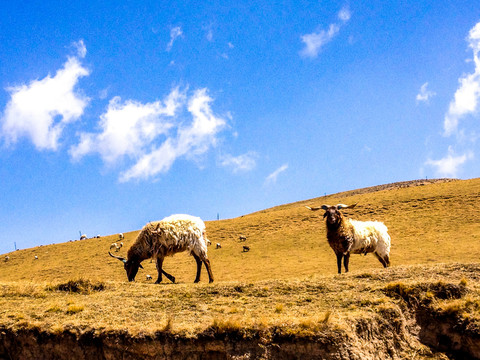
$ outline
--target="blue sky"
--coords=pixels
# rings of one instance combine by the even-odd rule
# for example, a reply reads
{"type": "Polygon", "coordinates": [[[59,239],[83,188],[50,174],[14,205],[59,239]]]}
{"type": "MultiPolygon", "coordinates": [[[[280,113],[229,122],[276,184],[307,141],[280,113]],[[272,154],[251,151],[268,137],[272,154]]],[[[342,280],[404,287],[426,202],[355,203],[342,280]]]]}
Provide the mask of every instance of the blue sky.
{"type": "Polygon", "coordinates": [[[90,236],[137,230],[147,222],[176,213],[189,213],[207,220],[236,217],[277,205],[356,188],[411,179],[442,177],[474,178],[479,176],[480,26],[480,6],[474,2],[426,1],[407,4],[403,1],[378,2],[306,1],[207,2],[111,1],[96,2],[48,1],[3,1],[0,5],[0,201],[0,252],[65,241],[78,238],[80,231],[90,236]]]}

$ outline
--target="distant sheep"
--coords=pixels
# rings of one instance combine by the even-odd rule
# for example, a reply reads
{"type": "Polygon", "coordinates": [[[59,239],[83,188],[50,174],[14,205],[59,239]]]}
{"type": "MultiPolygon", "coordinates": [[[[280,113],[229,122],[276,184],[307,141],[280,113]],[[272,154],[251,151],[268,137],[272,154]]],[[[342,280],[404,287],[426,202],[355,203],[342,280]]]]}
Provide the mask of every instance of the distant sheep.
{"type": "Polygon", "coordinates": [[[315,211],[321,209],[325,210],[323,217],[326,218],[327,234],[327,239],[337,258],[337,263],[338,273],[341,274],[341,269],[342,257],[344,262],[345,272],[348,272],[349,258],[351,253],[360,254],[374,253],[374,254],[385,268],[390,265],[389,255],[391,242],[387,227],[381,222],[375,221],[358,221],[350,219],[345,219],[340,211],[342,209],[354,208],[357,204],[349,205],[339,204],[335,206],[323,205],[319,208],[313,208],[306,206],[309,210],[315,211]]]}
{"type": "Polygon", "coordinates": [[[11,259],[10,258],[7,254],[7,256],[5,256],[4,261],[7,262],[11,259]]]}
{"type": "Polygon", "coordinates": [[[119,239],[122,240],[124,239],[124,234],[123,233],[119,233],[119,239]]]}
{"type": "Polygon", "coordinates": [[[206,239],[207,246],[211,245],[212,244],[210,240],[206,239]]]}
{"type": "Polygon", "coordinates": [[[115,252],[117,252],[122,248],[123,244],[123,242],[119,242],[121,243],[112,243],[110,246],[110,250],[115,249],[115,252]]]}
{"type": "Polygon", "coordinates": [[[250,251],[250,247],[248,246],[243,246],[243,252],[247,252],[250,251]]]}
{"type": "Polygon", "coordinates": [[[87,235],[85,234],[81,234],[80,239],[81,240],[83,240],[87,239],[87,235]]]}
{"type": "Polygon", "coordinates": [[[148,281],[152,280],[152,276],[147,274],[146,276],[146,280],[148,281]]]}
{"type": "Polygon", "coordinates": [[[36,260],[38,260],[38,256],[35,255],[34,258],[36,260]]]}
{"type": "Polygon", "coordinates": [[[243,235],[240,235],[239,238],[240,241],[246,241],[247,239],[247,237],[243,235]]]}
{"type": "Polygon", "coordinates": [[[218,249],[222,248],[221,244],[219,243],[216,244],[216,249],[218,249]]]}
{"type": "Polygon", "coordinates": [[[156,265],[158,273],[157,284],[162,281],[162,274],[166,276],[170,281],[175,282],[175,277],[165,272],[162,267],[165,256],[172,256],[176,253],[188,250],[194,258],[197,264],[197,270],[195,282],[200,282],[202,262],[205,266],[209,277],[209,283],[214,281],[209,260],[207,256],[206,231],[204,222],[200,218],[188,215],[173,215],[160,221],[149,223],[142,228],[134,243],[127,252],[127,259],[113,255],[109,250],[109,255],[123,262],[129,282],[134,280],[139,268],[144,268],[140,265],[142,261],[152,257],[156,259],[156,265]]]}

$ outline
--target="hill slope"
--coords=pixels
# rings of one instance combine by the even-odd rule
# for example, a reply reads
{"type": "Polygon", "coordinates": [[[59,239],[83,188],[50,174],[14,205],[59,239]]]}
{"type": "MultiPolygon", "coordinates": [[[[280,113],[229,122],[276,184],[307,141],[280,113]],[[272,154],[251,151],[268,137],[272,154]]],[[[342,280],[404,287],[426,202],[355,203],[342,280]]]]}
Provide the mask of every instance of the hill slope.
{"type": "MultiPolygon", "coordinates": [[[[322,204],[358,203],[357,208],[345,212],[347,216],[361,220],[379,220],[387,224],[392,240],[391,260],[393,266],[450,262],[474,262],[479,260],[480,246],[480,207],[478,203],[480,195],[480,179],[440,182],[417,182],[403,183],[342,193],[280,206],[232,219],[207,222],[208,237],[214,245],[208,248],[216,281],[253,281],[273,279],[301,278],[317,274],[334,274],[336,270],[334,254],[326,242],[325,227],[321,213],[313,213],[305,209],[304,205],[318,206],[322,204]],[[250,252],[242,253],[243,243],[238,240],[239,235],[246,235],[250,252]],[[215,243],[221,243],[222,249],[215,249],[215,243]]],[[[61,281],[82,276],[94,279],[124,281],[126,277],[121,263],[109,257],[107,252],[111,243],[118,240],[117,234],[100,238],[70,242],[17,251],[9,254],[11,260],[0,263],[0,281],[30,280],[43,281],[61,281]]],[[[165,260],[165,270],[177,277],[177,281],[189,283],[193,281],[195,273],[195,261],[186,253],[165,260]]],[[[380,263],[371,255],[365,256],[354,255],[351,259],[351,271],[360,271],[370,268],[380,268],[380,263]]],[[[154,263],[148,260],[143,263],[145,268],[137,277],[137,281],[145,281],[145,274],[156,274],[154,263]]],[[[138,231],[125,233],[124,246],[118,254],[125,256],[127,249],[133,242],[138,231]]]]}
{"type": "MultiPolygon", "coordinates": [[[[11,260],[0,263],[0,358],[19,359],[192,359],[356,359],[480,359],[480,317],[479,210],[480,179],[462,181],[411,182],[357,190],[280,206],[232,219],[206,223],[211,243],[222,243],[222,249],[208,248],[216,281],[209,285],[205,279],[199,284],[193,284],[196,262],[186,254],[179,254],[165,260],[167,271],[175,275],[180,284],[153,285],[145,280],[145,274],[155,275],[154,265],[147,260],[135,283],[127,283],[122,264],[106,255],[110,243],[119,239],[117,235],[21,250],[9,254],[11,260]],[[386,222],[392,237],[392,267],[384,270],[373,256],[352,256],[349,274],[336,275],[335,256],[325,240],[325,226],[321,214],[309,212],[303,205],[319,206],[323,203],[340,203],[359,203],[349,214],[358,219],[374,219],[386,222]],[[250,251],[243,254],[239,234],[246,236],[250,251]]],[[[125,247],[118,253],[123,255],[139,231],[125,233],[125,247]]]]}

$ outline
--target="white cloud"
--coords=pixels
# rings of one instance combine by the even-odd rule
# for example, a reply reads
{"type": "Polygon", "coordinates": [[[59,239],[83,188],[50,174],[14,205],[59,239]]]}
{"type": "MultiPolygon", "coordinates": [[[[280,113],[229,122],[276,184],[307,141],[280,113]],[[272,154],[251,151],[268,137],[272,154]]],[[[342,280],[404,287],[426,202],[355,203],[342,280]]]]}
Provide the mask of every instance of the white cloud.
{"type": "Polygon", "coordinates": [[[480,21],[470,30],[468,38],[469,46],[473,51],[473,56],[475,67],[474,73],[463,76],[459,80],[459,86],[450,105],[447,113],[444,119],[444,132],[446,136],[450,135],[457,131],[459,120],[466,115],[475,113],[478,109],[478,105],[480,96],[480,61],[479,57],[480,47],[480,21]]]}
{"type": "Polygon", "coordinates": [[[195,159],[216,145],[217,135],[226,125],[226,120],[214,114],[211,108],[212,99],[208,94],[207,89],[196,90],[189,98],[186,90],[182,91],[175,87],[164,100],[145,104],[130,100],[122,101],[118,96],[110,101],[107,111],[101,115],[99,126],[101,131],[97,133],[80,133],[80,142],[69,150],[73,160],[78,160],[88,154],[98,153],[106,164],[114,165],[123,161],[135,163],[120,174],[119,180],[123,182],[146,179],[168,171],[176,160],[183,157],[189,160],[195,159]]]}
{"type": "Polygon", "coordinates": [[[87,54],[87,50],[83,40],[82,39],[77,42],[74,42],[73,45],[75,48],[77,52],[77,56],[80,58],[85,58],[86,54],[87,54]]]}
{"type": "Polygon", "coordinates": [[[436,93],[427,89],[428,85],[428,82],[425,82],[421,87],[419,92],[416,97],[417,102],[428,102],[430,99],[431,98],[436,95],[436,93]]]}
{"type": "Polygon", "coordinates": [[[181,28],[182,27],[175,27],[171,29],[170,34],[170,40],[168,44],[167,45],[166,49],[168,52],[171,51],[171,50],[176,39],[183,36],[183,32],[181,28]]]}
{"type": "Polygon", "coordinates": [[[185,95],[176,87],[165,100],[144,104],[129,100],[122,102],[120,97],[115,97],[110,101],[106,112],[100,116],[99,127],[102,132],[98,134],[86,133],[80,133],[80,143],[70,149],[70,154],[75,161],[90,153],[98,153],[106,163],[113,164],[127,156],[133,158],[142,156],[151,144],[158,136],[167,134],[174,125],[172,117],[181,105],[185,95]]]}
{"type": "Polygon", "coordinates": [[[469,160],[473,159],[474,156],[472,152],[468,152],[462,155],[455,155],[455,154],[451,145],[448,149],[448,154],[443,158],[439,160],[427,160],[425,164],[434,168],[437,176],[446,177],[457,177],[460,170],[461,165],[462,165],[469,160]]]}
{"type": "Polygon", "coordinates": [[[258,155],[254,152],[249,152],[235,157],[229,154],[225,155],[221,158],[221,165],[225,167],[231,167],[234,173],[250,171],[255,168],[258,155]]]}
{"type": "Polygon", "coordinates": [[[305,45],[304,49],[300,52],[301,56],[305,57],[316,58],[321,50],[323,46],[330,42],[339,32],[342,25],[349,21],[351,17],[351,12],[347,7],[343,7],[338,14],[338,18],[342,21],[342,24],[330,24],[328,30],[322,30],[319,32],[315,32],[308,34],[302,35],[301,38],[302,41],[305,45]]]}
{"type": "Polygon", "coordinates": [[[272,173],[266,177],[265,182],[266,186],[267,184],[276,183],[278,176],[282,173],[288,169],[288,164],[284,164],[272,173]]]}
{"type": "Polygon", "coordinates": [[[342,8],[338,14],[338,18],[344,22],[346,22],[350,20],[351,16],[351,12],[349,8],[345,6],[345,7],[342,8]]]}
{"type": "MultiPolygon", "coordinates": [[[[74,91],[80,78],[89,75],[89,71],[83,67],[76,57],[72,57],[67,60],[62,69],[58,70],[54,77],[48,76],[40,80],[34,80],[30,84],[17,86],[7,89],[11,97],[6,106],[1,122],[1,136],[5,138],[6,144],[14,144],[22,137],[29,138],[38,150],[54,150],[58,148],[61,135],[66,125],[79,119],[90,99],[74,91]]],[[[80,55],[84,56],[87,50],[81,40],[76,46],[80,55]]]]}

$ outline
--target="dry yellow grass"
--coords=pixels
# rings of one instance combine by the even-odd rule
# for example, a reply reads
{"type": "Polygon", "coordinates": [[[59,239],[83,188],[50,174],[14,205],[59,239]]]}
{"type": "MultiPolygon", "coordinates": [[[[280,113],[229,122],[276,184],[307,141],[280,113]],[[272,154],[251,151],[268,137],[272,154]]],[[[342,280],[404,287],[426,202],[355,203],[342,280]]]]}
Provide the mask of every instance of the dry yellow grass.
{"type": "MultiPolygon", "coordinates": [[[[68,329],[103,331],[127,331],[133,335],[166,331],[190,336],[207,331],[249,331],[275,327],[286,333],[309,335],[337,329],[351,332],[352,319],[380,319],[393,310],[399,300],[386,292],[389,284],[401,284],[401,288],[444,281],[468,287],[468,296],[460,299],[439,299],[428,287],[421,295],[424,300],[432,297],[439,312],[456,314],[478,324],[479,292],[480,215],[480,178],[358,194],[344,193],[280,206],[237,218],[207,223],[208,238],[214,243],[222,243],[222,249],[208,248],[216,282],[208,285],[205,270],[200,284],[193,284],[195,273],[195,260],[186,254],[179,254],[165,260],[165,270],[175,275],[179,283],[155,285],[144,278],[147,273],[156,276],[155,265],[147,260],[134,283],[128,283],[120,262],[107,256],[109,245],[118,239],[117,235],[21,250],[9,254],[11,260],[0,263],[0,324],[10,328],[40,328],[54,333],[68,329]],[[303,205],[319,206],[323,203],[340,203],[359,203],[348,215],[359,220],[373,219],[385,222],[392,237],[391,268],[384,270],[374,256],[352,256],[349,274],[337,275],[334,253],[327,245],[322,214],[309,212],[303,205]],[[248,238],[245,243],[238,240],[240,234],[248,238]],[[252,249],[242,253],[244,243],[252,249]],[[72,290],[72,280],[80,285],[72,290]]],[[[125,254],[138,232],[125,233],[124,246],[118,254],[125,254]]]]}

